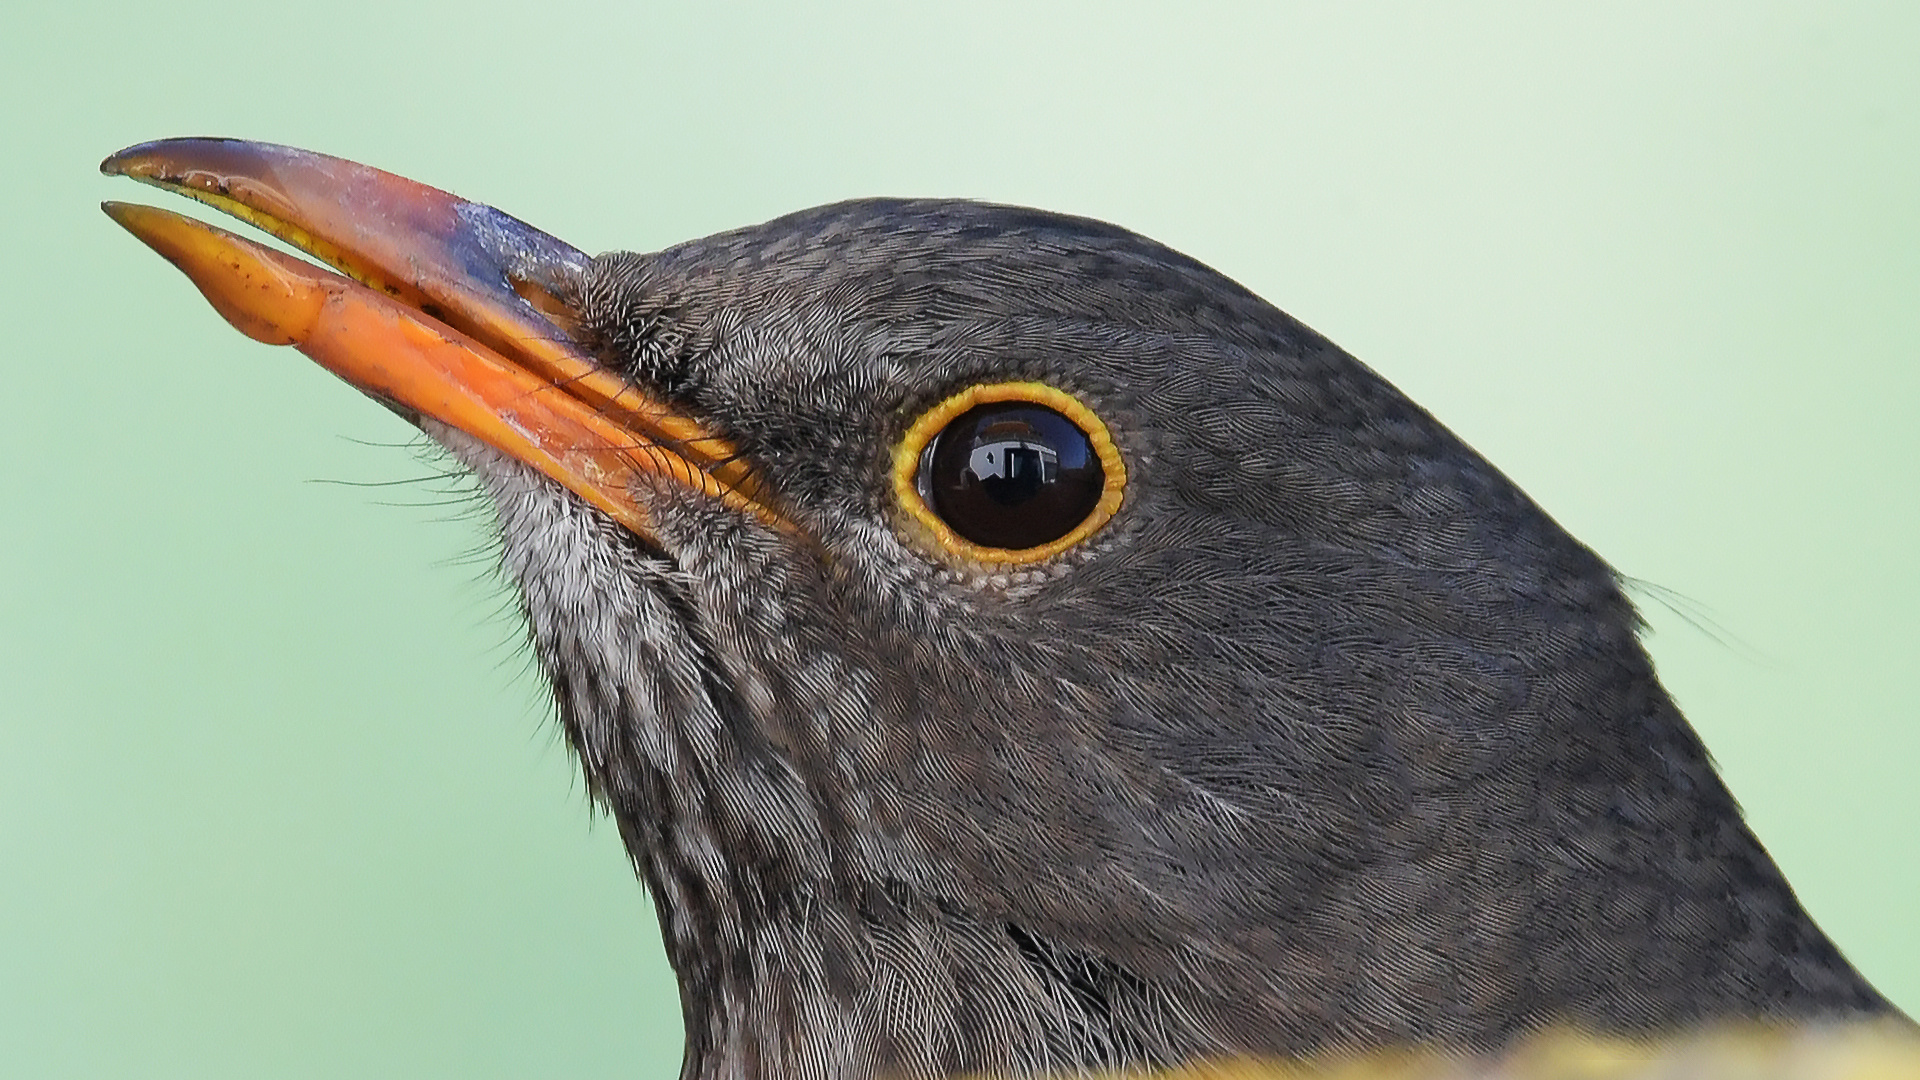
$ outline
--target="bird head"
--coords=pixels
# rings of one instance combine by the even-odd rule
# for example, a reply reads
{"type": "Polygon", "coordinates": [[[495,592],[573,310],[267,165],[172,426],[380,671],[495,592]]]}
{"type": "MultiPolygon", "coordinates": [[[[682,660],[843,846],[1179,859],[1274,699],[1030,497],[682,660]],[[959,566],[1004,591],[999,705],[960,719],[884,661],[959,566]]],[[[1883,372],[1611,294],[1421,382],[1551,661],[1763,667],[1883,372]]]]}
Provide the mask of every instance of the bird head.
{"type": "Polygon", "coordinates": [[[1483,1048],[1547,1023],[1635,1033],[1705,1019],[1869,1012],[1886,1007],[1804,915],[1656,678],[1616,575],[1487,462],[1378,375],[1295,320],[1209,268],[1127,230],[1077,217],[963,201],[862,199],[650,253],[590,257],[500,212],[366,167],[289,148],[221,140],[174,140],[123,150],[102,167],[218,205],[341,270],[341,275],[164,211],[110,203],[108,212],[186,272],[231,323],[260,340],[292,344],[410,419],[474,472],[493,505],[507,568],[570,742],[656,901],[686,1010],[690,1075],[1018,1072],[1409,1044],[1483,1048]]]}

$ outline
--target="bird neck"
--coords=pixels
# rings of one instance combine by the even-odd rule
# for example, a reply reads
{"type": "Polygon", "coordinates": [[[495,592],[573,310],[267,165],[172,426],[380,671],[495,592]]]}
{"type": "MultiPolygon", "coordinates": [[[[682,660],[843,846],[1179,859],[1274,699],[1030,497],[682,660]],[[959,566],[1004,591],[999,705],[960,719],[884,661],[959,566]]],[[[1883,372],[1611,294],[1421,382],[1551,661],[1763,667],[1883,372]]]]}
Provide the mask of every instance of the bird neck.
{"type": "Polygon", "coordinates": [[[1028,930],[1019,920],[874,875],[848,824],[828,821],[789,775],[748,802],[718,774],[658,775],[638,786],[651,794],[619,816],[623,837],[655,898],[685,1009],[688,1077],[1018,1074],[1156,1064],[1249,1053],[1293,1056],[1404,1045],[1486,1050],[1544,1025],[1639,1035],[1706,1023],[1872,1015],[1890,1010],[1811,920],[1751,832],[1664,691],[1622,724],[1662,766],[1625,785],[1616,772],[1539,787],[1525,815],[1454,812],[1474,829],[1424,851],[1387,846],[1356,859],[1287,917],[1286,945],[1223,965],[1164,940],[1190,972],[1186,979],[1143,978],[1120,957],[1028,930]]]}

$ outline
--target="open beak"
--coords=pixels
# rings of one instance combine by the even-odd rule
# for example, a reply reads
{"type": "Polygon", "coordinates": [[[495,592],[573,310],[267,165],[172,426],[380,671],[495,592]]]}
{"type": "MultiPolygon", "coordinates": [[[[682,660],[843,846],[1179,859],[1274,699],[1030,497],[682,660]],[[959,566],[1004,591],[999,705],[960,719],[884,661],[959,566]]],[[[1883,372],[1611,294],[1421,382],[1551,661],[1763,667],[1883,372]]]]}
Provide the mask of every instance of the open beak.
{"type": "Polygon", "coordinates": [[[780,525],[750,470],[712,429],[662,402],[590,357],[577,343],[567,299],[590,262],[584,253],[497,210],[358,163],[288,147],[236,140],[189,138],[133,146],[106,159],[100,167],[216,206],[336,268],[339,274],[167,210],[118,202],[102,204],[108,215],[184,272],[225,319],[258,342],[293,345],[350,384],[405,411],[448,424],[547,474],[643,537],[652,533],[636,488],[667,480],[780,525]]]}

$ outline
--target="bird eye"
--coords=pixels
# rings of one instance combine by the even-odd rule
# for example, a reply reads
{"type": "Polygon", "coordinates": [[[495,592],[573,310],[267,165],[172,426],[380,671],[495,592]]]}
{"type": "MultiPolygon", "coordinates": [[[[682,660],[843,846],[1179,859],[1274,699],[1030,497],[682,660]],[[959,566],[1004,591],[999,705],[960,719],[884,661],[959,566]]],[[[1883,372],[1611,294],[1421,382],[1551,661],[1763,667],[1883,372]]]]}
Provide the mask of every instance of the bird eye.
{"type": "Polygon", "coordinates": [[[950,421],[923,452],[916,486],[935,514],[963,538],[982,546],[1013,550],[1035,547],[1064,537],[1091,513],[1104,488],[1104,473],[1088,436],[1060,413],[1036,404],[1006,402],[978,405],[950,421]]]}
{"type": "Polygon", "coordinates": [[[983,563],[1022,563],[1043,560],[1080,542],[1111,517],[1121,498],[1126,471],[1103,424],[1074,397],[1039,383],[977,385],[942,402],[913,424],[895,455],[895,487],[910,517],[946,552],[983,563]]]}

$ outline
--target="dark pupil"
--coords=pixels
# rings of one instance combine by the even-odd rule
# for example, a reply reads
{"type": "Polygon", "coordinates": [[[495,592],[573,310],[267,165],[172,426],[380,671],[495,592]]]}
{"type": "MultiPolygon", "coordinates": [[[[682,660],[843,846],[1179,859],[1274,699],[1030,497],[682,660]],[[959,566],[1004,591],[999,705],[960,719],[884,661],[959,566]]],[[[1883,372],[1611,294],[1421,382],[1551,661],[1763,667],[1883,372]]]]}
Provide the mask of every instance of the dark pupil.
{"type": "Polygon", "coordinates": [[[980,405],[955,418],[933,441],[921,463],[921,486],[932,510],[958,534],[977,545],[1006,549],[1031,548],[1063,537],[1086,519],[1098,502],[1104,487],[1104,472],[1086,434],[1063,415],[1043,406],[1021,402],[980,405]]]}

